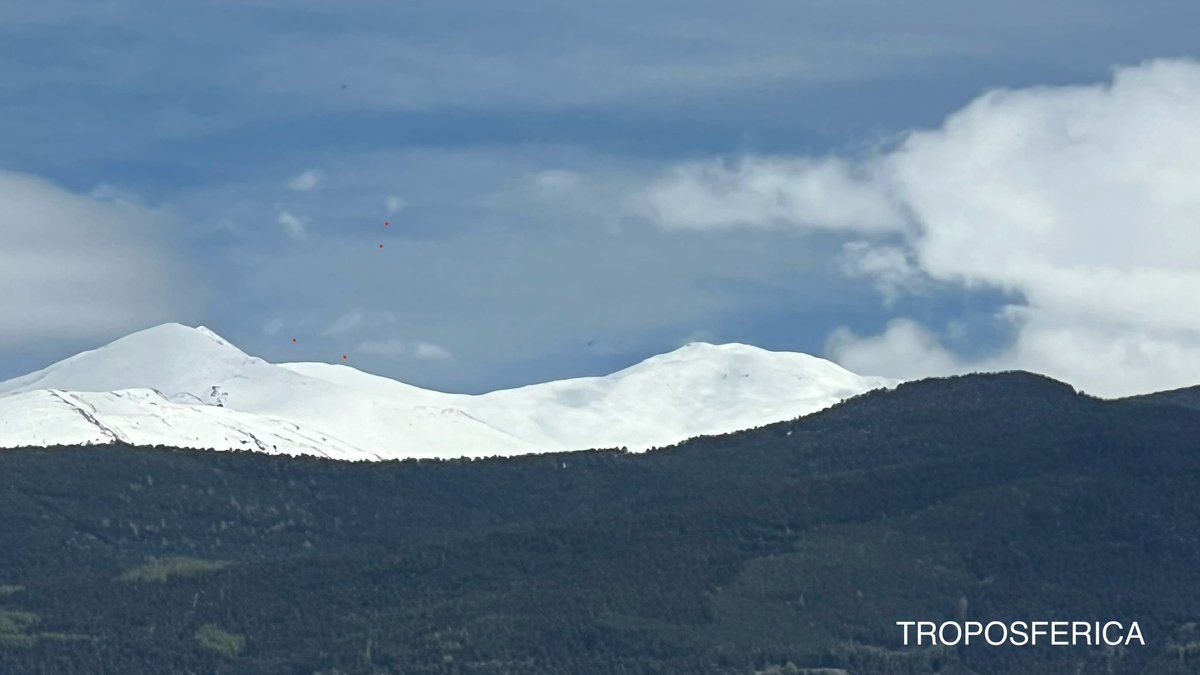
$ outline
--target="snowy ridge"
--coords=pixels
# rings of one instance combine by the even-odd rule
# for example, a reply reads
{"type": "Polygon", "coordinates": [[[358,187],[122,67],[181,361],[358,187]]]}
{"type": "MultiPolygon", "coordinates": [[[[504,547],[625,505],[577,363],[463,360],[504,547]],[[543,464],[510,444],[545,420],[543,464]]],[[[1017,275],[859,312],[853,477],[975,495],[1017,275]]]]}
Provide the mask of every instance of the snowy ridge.
{"type": "Polygon", "coordinates": [[[623,446],[635,451],[671,444],[699,435],[724,433],[803,416],[870,389],[894,386],[895,381],[856,375],[826,360],[799,353],[773,352],[745,345],[693,343],[606,376],[570,379],[475,395],[445,393],[423,389],[340,365],[317,363],[271,364],[246,354],[206,328],[167,324],[129,335],[106,346],[77,355],[26,376],[0,383],[0,447],[95,444],[120,441],[132,444],[318,455],[346,459],[485,456],[623,446]]]}

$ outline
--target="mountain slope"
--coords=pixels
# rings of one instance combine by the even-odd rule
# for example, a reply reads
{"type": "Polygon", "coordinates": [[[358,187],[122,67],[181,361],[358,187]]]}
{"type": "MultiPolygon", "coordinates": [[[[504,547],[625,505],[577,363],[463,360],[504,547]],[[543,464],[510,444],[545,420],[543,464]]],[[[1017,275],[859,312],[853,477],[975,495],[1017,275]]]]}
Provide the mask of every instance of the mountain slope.
{"type": "Polygon", "coordinates": [[[471,407],[480,419],[494,420],[526,438],[571,439],[575,448],[627,446],[635,450],[667,445],[692,436],[719,434],[793,418],[820,410],[854,394],[891,384],[883,379],[860,377],[828,361],[804,354],[772,352],[748,345],[692,343],[670,353],[653,357],[633,366],[604,377],[573,379],[484,394],[471,407]]]}
{"type": "Polygon", "coordinates": [[[724,433],[805,415],[862,392],[895,384],[885,379],[858,376],[827,361],[803,354],[774,352],[744,345],[694,343],[606,376],[563,380],[473,396],[426,390],[344,366],[319,363],[272,364],[248,355],[207,329],[166,324],[134,334],[0,385],[0,447],[83,443],[116,438],[137,444],[228,449],[266,447],[280,453],[389,458],[483,456],[623,446],[636,451],[671,444],[699,435],[724,433]],[[149,389],[148,393],[87,397],[100,424],[83,417],[44,392],[118,392],[149,389]],[[306,439],[329,439],[332,448],[324,450],[306,439]],[[252,438],[272,438],[273,443],[258,444],[252,438]]]}
{"type": "Polygon", "coordinates": [[[135,446],[161,445],[168,439],[173,447],[196,449],[242,449],[274,454],[308,454],[346,460],[376,460],[381,458],[323,433],[304,429],[293,423],[217,407],[189,405],[171,402],[156,391],[145,389],[129,389],[109,392],[69,392],[58,390],[38,390],[0,397],[0,438],[15,447],[58,445],[91,445],[117,442],[135,446]]]}

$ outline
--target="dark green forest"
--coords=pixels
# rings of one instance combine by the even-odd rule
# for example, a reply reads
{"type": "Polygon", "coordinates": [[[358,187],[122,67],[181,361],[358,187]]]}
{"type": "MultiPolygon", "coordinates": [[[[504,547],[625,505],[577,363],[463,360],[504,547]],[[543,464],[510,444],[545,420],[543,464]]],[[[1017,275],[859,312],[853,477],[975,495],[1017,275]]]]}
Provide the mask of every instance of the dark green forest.
{"type": "Polygon", "coordinates": [[[1200,395],[1190,390],[1116,401],[1097,400],[1042,376],[1009,373],[920,381],[860,396],[803,419],[638,454],[606,450],[500,459],[357,464],[318,459],[119,446],[0,451],[0,673],[602,673],[915,674],[1200,673],[1200,395]],[[1124,647],[903,647],[896,620],[1137,620],[1147,644],[1124,647]]]}

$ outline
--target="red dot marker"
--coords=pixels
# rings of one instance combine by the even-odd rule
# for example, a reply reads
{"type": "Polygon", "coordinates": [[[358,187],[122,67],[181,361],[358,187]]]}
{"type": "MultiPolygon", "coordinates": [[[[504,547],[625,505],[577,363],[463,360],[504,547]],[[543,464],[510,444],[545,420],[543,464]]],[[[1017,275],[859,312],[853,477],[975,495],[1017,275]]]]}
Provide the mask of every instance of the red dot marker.
{"type": "Polygon", "coordinates": [[[294,337],[291,341],[294,343],[298,342],[297,341],[296,337],[295,339],[294,337]]]}
{"type": "Polygon", "coordinates": [[[347,359],[347,355],[343,355],[343,360],[346,360],[347,359]]]}
{"type": "Polygon", "coordinates": [[[382,249],[384,248],[384,245],[383,244],[379,244],[379,248],[382,249]]]}
{"type": "Polygon", "coordinates": [[[390,222],[385,222],[385,227],[386,227],[390,226],[390,222]]]}

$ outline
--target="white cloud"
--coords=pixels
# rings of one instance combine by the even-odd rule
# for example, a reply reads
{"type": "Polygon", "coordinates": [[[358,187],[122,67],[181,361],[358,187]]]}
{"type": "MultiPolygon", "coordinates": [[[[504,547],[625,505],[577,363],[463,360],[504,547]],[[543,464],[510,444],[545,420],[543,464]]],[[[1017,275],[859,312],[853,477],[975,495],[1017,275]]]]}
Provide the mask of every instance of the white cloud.
{"type": "Polygon", "coordinates": [[[417,342],[414,348],[416,357],[420,359],[440,360],[444,360],[452,358],[451,352],[439,345],[427,342],[417,342]]]}
{"type": "Polygon", "coordinates": [[[285,324],[283,320],[278,318],[270,319],[263,327],[262,330],[263,334],[270,336],[276,335],[283,328],[285,324]]]}
{"type": "Polygon", "coordinates": [[[826,354],[833,360],[854,371],[907,379],[974,372],[987,372],[1019,369],[1048,374],[1066,381],[1091,394],[1105,396],[1121,396],[1200,384],[1200,369],[1196,361],[1200,351],[1200,340],[1188,335],[1161,336],[1150,332],[1131,331],[1121,325],[1108,327],[1068,322],[1058,323],[1045,317],[1029,321],[1030,308],[1012,307],[1007,310],[1013,321],[1021,325],[1016,341],[1008,349],[987,358],[964,360],[942,345],[936,334],[909,318],[890,321],[883,334],[860,336],[844,328],[833,331],[826,344],[826,354]]]}
{"type": "Polygon", "coordinates": [[[433,343],[421,341],[408,341],[394,338],[385,340],[365,341],[357,345],[355,351],[389,357],[406,356],[424,360],[447,360],[453,358],[451,353],[443,347],[433,343]]]}
{"type": "Polygon", "coordinates": [[[355,347],[355,351],[365,353],[386,356],[401,356],[407,354],[410,348],[409,343],[403,340],[395,339],[390,339],[386,340],[379,340],[365,341],[360,343],[355,347]]]}
{"type": "MultiPolygon", "coordinates": [[[[391,338],[377,340],[366,340],[359,342],[355,348],[356,352],[392,357],[407,356],[422,360],[447,360],[453,358],[451,353],[443,347],[432,342],[391,338]]],[[[392,312],[354,308],[341,315],[322,332],[323,335],[343,335],[368,331],[381,332],[385,327],[397,324],[399,320],[392,312]]]]}
{"type": "Polygon", "coordinates": [[[317,187],[322,179],[322,175],[314,169],[309,169],[297,175],[288,181],[287,186],[290,190],[304,192],[311,191],[317,187]]]}
{"type": "Polygon", "coordinates": [[[294,239],[302,241],[308,239],[308,232],[307,225],[300,218],[285,210],[280,212],[277,218],[277,222],[282,226],[287,234],[294,239]]]}
{"type": "Polygon", "coordinates": [[[669,208],[659,220],[670,225],[717,226],[783,224],[809,228],[899,230],[905,250],[859,244],[842,268],[852,274],[874,274],[886,298],[894,299],[918,273],[937,282],[1006,290],[1023,299],[1004,314],[1017,331],[1013,345],[992,358],[960,364],[926,331],[910,321],[891,325],[882,335],[863,339],[840,331],[831,338],[830,350],[850,367],[883,374],[940,372],[946,369],[1031,368],[1101,395],[1118,395],[1200,384],[1200,119],[1200,63],[1164,60],[1115,70],[1112,82],[1090,86],[1044,87],[986,93],[947,118],[939,128],[910,133],[893,149],[862,161],[851,171],[830,160],[747,160],[734,169],[684,167],[655,202],[669,208]],[[899,228],[894,219],[902,212],[911,222],[899,228]]]}
{"type": "Polygon", "coordinates": [[[907,319],[897,319],[890,322],[882,334],[864,337],[844,328],[834,331],[827,341],[826,352],[832,359],[852,371],[902,379],[949,375],[967,371],[968,367],[942,346],[935,335],[915,322],[907,319]]]}
{"type": "Polygon", "coordinates": [[[1014,319],[1023,326],[1012,348],[994,359],[993,369],[1016,367],[1046,373],[1069,382],[1090,393],[1103,396],[1115,396],[1169,389],[1200,384],[1200,337],[1193,332],[1178,331],[1166,332],[1144,329],[1122,322],[1079,321],[1056,316],[1043,310],[1016,308],[1014,319]]]}
{"type": "Polygon", "coordinates": [[[367,328],[377,328],[383,326],[395,324],[398,318],[390,311],[370,310],[359,308],[352,308],[341,315],[322,331],[322,335],[339,335],[351,333],[367,328]]]}
{"type": "Polygon", "coordinates": [[[636,199],[635,207],[664,227],[706,229],[738,226],[761,227],[791,226],[818,229],[872,232],[899,230],[904,221],[883,184],[874,176],[872,166],[861,169],[848,162],[834,158],[809,159],[756,158],[748,157],[733,163],[719,162],[690,163],[675,168],[654,183],[636,199]]]}
{"type": "Polygon", "coordinates": [[[167,235],[179,224],[168,214],[143,207],[105,187],[98,190],[96,197],[71,193],[47,181],[27,175],[0,171],[0,290],[0,348],[26,342],[109,338],[118,334],[167,320],[182,320],[192,311],[196,297],[189,289],[188,268],[172,252],[167,235]]]}
{"type": "Polygon", "coordinates": [[[407,204],[401,197],[393,195],[385,198],[384,203],[385,208],[388,214],[394,214],[404,209],[407,204]]]}
{"type": "Polygon", "coordinates": [[[846,242],[842,248],[842,254],[837,260],[841,273],[851,277],[865,277],[873,279],[876,288],[882,297],[886,306],[891,306],[904,294],[918,291],[926,287],[926,280],[909,251],[899,246],[887,245],[877,245],[862,241],[846,242]]]}
{"type": "Polygon", "coordinates": [[[340,316],[322,331],[322,335],[330,335],[343,334],[360,328],[364,322],[364,315],[362,310],[354,309],[340,316]]]}
{"type": "Polygon", "coordinates": [[[1152,330],[1200,330],[1200,183],[1200,65],[1188,62],[1160,62],[1119,70],[1112,85],[989,93],[950,117],[940,130],[915,133],[886,162],[922,231],[913,243],[923,269],[936,278],[1011,288],[1026,294],[1032,307],[1058,315],[1069,314],[1135,324],[1152,330]]]}
{"type": "Polygon", "coordinates": [[[1019,331],[1015,343],[991,365],[1036,369],[1105,396],[1200,384],[1200,218],[1200,65],[1192,62],[1160,61],[1116,71],[1112,84],[997,92],[985,95],[948,118],[940,129],[912,134],[897,151],[883,160],[920,229],[910,242],[920,267],[934,279],[1010,289],[1026,300],[1009,314],[1019,331]]]}

